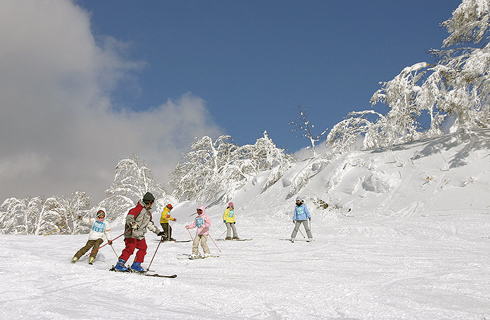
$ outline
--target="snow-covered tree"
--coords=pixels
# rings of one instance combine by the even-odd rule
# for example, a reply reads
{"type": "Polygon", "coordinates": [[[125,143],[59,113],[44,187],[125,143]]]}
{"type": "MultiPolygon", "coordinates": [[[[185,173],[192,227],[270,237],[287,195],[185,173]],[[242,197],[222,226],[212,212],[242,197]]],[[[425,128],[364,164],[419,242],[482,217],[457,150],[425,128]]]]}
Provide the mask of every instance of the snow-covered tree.
{"type": "Polygon", "coordinates": [[[489,120],[490,76],[490,47],[488,41],[482,46],[477,45],[483,40],[487,38],[490,13],[490,0],[464,0],[453,13],[452,18],[440,24],[451,34],[443,41],[443,47],[455,46],[459,44],[465,44],[469,46],[430,51],[438,60],[436,66],[423,62],[406,68],[392,80],[383,84],[383,87],[374,94],[371,100],[373,104],[380,102],[384,103],[391,109],[383,119],[384,123],[379,128],[379,145],[389,145],[405,142],[424,137],[432,137],[442,134],[441,125],[445,117],[449,115],[456,115],[456,125],[463,130],[470,130],[474,128],[488,128],[490,124],[489,120]],[[417,118],[425,114],[430,116],[430,128],[422,128],[417,122],[417,118]]]}
{"type": "Polygon", "coordinates": [[[443,134],[442,126],[449,115],[456,115],[456,120],[453,129],[470,130],[474,128],[488,128],[490,124],[490,47],[487,40],[482,46],[477,45],[483,40],[488,38],[490,15],[490,0],[463,0],[450,19],[441,24],[451,34],[443,42],[443,49],[454,45],[451,49],[431,50],[431,54],[438,59],[435,65],[423,62],[405,68],[393,80],[382,83],[382,88],[373,94],[370,102],[374,105],[379,102],[384,103],[390,110],[385,115],[372,111],[352,112],[332,129],[327,138],[327,143],[335,152],[348,150],[359,137],[364,137],[363,148],[374,148],[403,143],[423,138],[435,137],[443,134]],[[419,119],[428,119],[429,127],[423,127],[419,119]],[[468,46],[455,47],[459,44],[467,44],[468,46]]]}
{"type": "Polygon", "coordinates": [[[141,199],[146,192],[151,192],[156,199],[163,199],[167,200],[167,194],[162,184],[157,181],[153,174],[152,170],[137,156],[133,154],[130,158],[120,160],[116,166],[114,180],[111,186],[106,190],[107,198],[102,201],[99,205],[105,207],[107,211],[107,217],[112,220],[120,218],[126,214],[130,208],[134,206],[135,202],[141,199]]]}
{"type": "Polygon", "coordinates": [[[345,119],[334,126],[327,136],[326,144],[331,147],[331,152],[335,154],[342,153],[350,150],[352,146],[354,146],[360,138],[364,137],[363,142],[363,148],[367,149],[377,146],[378,141],[377,137],[379,128],[378,127],[379,123],[384,123],[379,119],[383,120],[384,116],[372,110],[367,110],[365,111],[349,113],[345,119]],[[375,117],[375,120],[370,120],[369,117],[375,117]]]}
{"type": "Polygon", "coordinates": [[[78,216],[83,215],[90,209],[90,199],[85,192],[76,191],[68,196],[55,196],[48,199],[46,203],[48,211],[47,215],[52,222],[58,227],[63,227],[59,230],[61,234],[78,234],[86,230],[85,226],[81,225],[78,216]]]}
{"type": "Polygon", "coordinates": [[[45,212],[43,204],[46,202],[40,197],[30,198],[28,197],[23,199],[9,198],[4,201],[1,207],[2,211],[0,215],[0,229],[2,234],[32,234],[37,232],[41,227],[45,212]]]}
{"type": "Polygon", "coordinates": [[[326,129],[321,133],[317,135],[313,135],[312,131],[314,127],[307,118],[306,111],[303,111],[301,107],[298,106],[299,114],[297,117],[296,121],[293,121],[289,124],[295,126],[292,130],[293,132],[300,131],[303,138],[308,138],[310,141],[312,152],[312,157],[316,157],[317,155],[315,144],[317,142],[326,134],[328,129],[326,129]]]}
{"type": "Polygon", "coordinates": [[[41,197],[19,199],[13,198],[6,199],[1,206],[0,219],[0,233],[17,234],[32,234],[36,235],[45,234],[55,231],[58,234],[76,234],[85,231],[86,227],[80,225],[77,217],[84,214],[88,209],[90,202],[90,198],[83,192],[76,192],[66,196],[57,196],[51,197],[45,200],[41,197]]]}
{"type": "Polygon", "coordinates": [[[214,142],[209,136],[205,136],[200,139],[195,141],[191,146],[191,151],[184,156],[185,161],[178,163],[176,167],[171,174],[172,180],[168,183],[175,188],[173,194],[177,199],[184,200],[209,201],[218,197],[222,189],[218,184],[222,183],[226,176],[236,178],[242,174],[237,167],[229,168],[225,168],[225,164],[234,162],[234,151],[238,148],[236,144],[232,143],[231,136],[224,135],[217,138],[214,142]]]}
{"type": "Polygon", "coordinates": [[[257,140],[254,145],[245,145],[241,147],[233,143],[231,137],[227,135],[220,136],[214,141],[206,135],[192,144],[190,152],[183,157],[187,160],[179,163],[171,174],[172,179],[169,183],[175,188],[173,195],[179,200],[193,200],[213,204],[228,202],[238,190],[252,177],[262,171],[277,167],[280,172],[284,171],[292,160],[291,156],[284,154],[284,150],[277,148],[264,131],[264,137],[257,140]]]}

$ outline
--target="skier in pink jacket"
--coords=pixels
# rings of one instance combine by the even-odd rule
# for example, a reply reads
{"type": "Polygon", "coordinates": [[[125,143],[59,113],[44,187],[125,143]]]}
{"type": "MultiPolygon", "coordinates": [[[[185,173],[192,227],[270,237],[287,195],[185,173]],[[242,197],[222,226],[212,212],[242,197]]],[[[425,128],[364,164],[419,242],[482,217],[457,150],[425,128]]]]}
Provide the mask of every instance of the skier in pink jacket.
{"type": "Polygon", "coordinates": [[[205,258],[211,256],[210,250],[207,244],[207,238],[209,234],[209,228],[211,225],[211,221],[209,217],[205,213],[205,206],[201,206],[197,208],[197,216],[192,224],[186,226],[186,229],[192,229],[197,227],[196,235],[194,239],[193,244],[191,259],[199,258],[199,253],[198,248],[200,242],[203,249],[205,258]]]}

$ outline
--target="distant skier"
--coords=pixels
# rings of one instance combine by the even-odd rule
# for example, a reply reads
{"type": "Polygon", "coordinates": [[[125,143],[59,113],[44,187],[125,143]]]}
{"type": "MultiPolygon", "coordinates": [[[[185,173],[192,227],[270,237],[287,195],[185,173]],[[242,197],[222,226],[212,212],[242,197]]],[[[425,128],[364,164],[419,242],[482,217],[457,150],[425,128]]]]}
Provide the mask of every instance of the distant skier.
{"type": "Polygon", "coordinates": [[[169,203],[164,209],[162,212],[161,216],[160,223],[165,234],[163,237],[163,240],[171,241],[175,241],[176,240],[171,237],[172,233],[172,228],[169,223],[169,221],[176,221],[176,218],[171,217],[170,212],[172,210],[173,206],[169,203]]]}
{"type": "Polygon", "coordinates": [[[192,252],[191,259],[197,258],[199,254],[198,247],[200,242],[203,249],[205,258],[211,256],[210,250],[207,244],[207,239],[209,232],[209,228],[211,225],[211,221],[209,217],[205,213],[205,206],[201,206],[197,208],[197,216],[192,224],[186,226],[186,229],[192,229],[197,227],[196,235],[193,242],[192,252]]]}
{"type": "Polygon", "coordinates": [[[139,201],[135,208],[131,209],[126,217],[125,228],[125,247],[115,267],[116,271],[129,271],[125,264],[129,257],[134,253],[135,249],[138,249],[133,263],[130,268],[135,271],[142,272],[146,271],[141,266],[142,263],[147,252],[147,246],[145,238],[145,234],[148,229],[159,236],[163,236],[165,232],[160,232],[153,222],[150,210],[154,202],[155,198],[151,193],[147,192],[144,196],[142,200],[139,201]]]}
{"type": "Polygon", "coordinates": [[[83,247],[76,253],[72,259],[72,264],[78,261],[82,255],[84,255],[88,250],[92,249],[92,252],[89,258],[89,264],[93,264],[98,252],[98,249],[103,242],[104,235],[111,246],[112,246],[109,223],[105,221],[105,208],[100,208],[97,212],[95,219],[91,219],[83,218],[79,215],[78,219],[81,219],[84,224],[92,224],[90,231],[88,240],[85,246],[83,247]]]}
{"type": "Polygon", "coordinates": [[[227,234],[225,240],[239,239],[235,225],[236,222],[235,217],[234,206],[233,202],[229,202],[228,206],[224,213],[223,217],[223,221],[226,225],[227,229],[227,234]],[[233,230],[233,238],[231,237],[231,233],[233,230]]]}
{"type": "Polygon", "coordinates": [[[304,203],[304,201],[301,197],[297,197],[296,202],[296,206],[294,210],[293,221],[295,224],[291,237],[291,242],[295,243],[294,242],[296,236],[298,231],[301,224],[303,224],[307,234],[308,238],[307,242],[313,241],[312,233],[308,224],[308,221],[311,221],[311,216],[307,207],[304,203]]]}

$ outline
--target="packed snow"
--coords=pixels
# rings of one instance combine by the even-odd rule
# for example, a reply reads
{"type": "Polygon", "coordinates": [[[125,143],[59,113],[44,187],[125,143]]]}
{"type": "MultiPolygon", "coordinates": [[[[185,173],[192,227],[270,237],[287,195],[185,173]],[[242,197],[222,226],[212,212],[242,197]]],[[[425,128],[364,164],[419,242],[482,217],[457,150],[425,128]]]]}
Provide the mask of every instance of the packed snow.
{"type": "MultiPolygon", "coordinates": [[[[0,318],[5,319],[480,319],[490,319],[490,214],[488,198],[490,183],[490,130],[453,134],[436,139],[419,141],[382,149],[355,151],[327,161],[321,156],[298,163],[265,192],[259,193],[268,176],[264,173],[252,179],[234,196],[238,235],[252,241],[223,241],[225,229],[221,219],[226,206],[213,206],[206,209],[213,223],[208,244],[213,254],[220,257],[195,260],[184,259],[191,251],[191,242],[159,242],[155,234],[147,232],[148,252],[143,266],[147,268],[153,258],[150,269],[161,274],[178,274],[177,278],[170,279],[107,271],[115,264],[123,248],[122,236],[114,242],[114,251],[108,246],[102,247],[94,265],[89,265],[86,257],[73,265],[70,261],[75,252],[85,244],[88,235],[62,235],[34,236],[0,235],[2,267],[0,271],[1,293],[0,318]],[[299,232],[295,244],[289,241],[293,228],[292,217],[296,195],[290,194],[294,181],[306,172],[309,178],[297,194],[303,197],[312,215],[311,227],[315,241],[309,242],[299,232]]],[[[190,241],[191,236],[184,226],[192,221],[197,203],[176,203],[171,215],[178,219],[173,225],[173,238],[190,241]]],[[[113,238],[123,233],[123,225],[112,227],[113,238]]],[[[158,224],[160,212],[155,210],[152,216],[158,224]]]]}

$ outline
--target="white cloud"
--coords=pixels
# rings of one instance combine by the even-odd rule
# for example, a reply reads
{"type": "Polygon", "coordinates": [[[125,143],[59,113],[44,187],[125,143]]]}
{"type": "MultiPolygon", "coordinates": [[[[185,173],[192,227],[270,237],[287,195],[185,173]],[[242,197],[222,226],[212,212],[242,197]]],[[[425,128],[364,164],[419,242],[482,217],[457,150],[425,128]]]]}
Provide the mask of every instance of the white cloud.
{"type": "Polygon", "coordinates": [[[206,135],[216,136],[222,132],[213,122],[202,99],[186,93],[177,101],[168,101],[157,108],[142,112],[126,110],[115,111],[108,98],[118,82],[132,76],[141,69],[144,63],[127,60],[118,52],[125,45],[108,36],[103,43],[97,43],[90,29],[90,17],[88,13],[68,0],[0,0],[0,128],[0,202],[9,197],[46,196],[67,194],[76,191],[86,191],[96,202],[104,197],[103,191],[112,183],[115,166],[120,159],[136,154],[150,165],[159,180],[166,181],[168,174],[174,167],[195,137],[206,135]]]}

